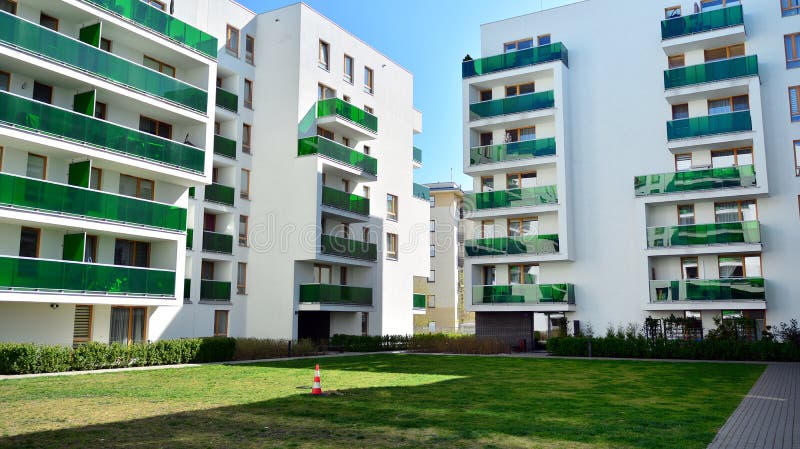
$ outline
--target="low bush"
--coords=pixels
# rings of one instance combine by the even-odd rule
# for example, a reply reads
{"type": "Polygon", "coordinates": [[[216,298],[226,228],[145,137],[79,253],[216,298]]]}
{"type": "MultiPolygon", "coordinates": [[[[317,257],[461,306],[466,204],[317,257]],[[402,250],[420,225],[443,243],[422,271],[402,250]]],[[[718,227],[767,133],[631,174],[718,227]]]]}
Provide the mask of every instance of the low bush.
{"type": "Polygon", "coordinates": [[[329,349],[339,349],[351,352],[370,352],[400,350],[404,350],[408,349],[408,344],[411,337],[399,335],[375,336],[345,335],[343,334],[335,334],[329,341],[329,349]]]}
{"type": "Polygon", "coordinates": [[[196,363],[217,362],[221,362],[234,360],[234,356],[237,343],[237,339],[229,337],[212,337],[199,339],[199,344],[196,352],[191,360],[196,363]]]}
{"type": "Polygon", "coordinates": [[[321,353],[316,344],[310,340],[306,339],[291,343],[291,354],[289,351],[289,340],[278,340],[247,338],[237,338],[233,360],[253,360],[275,358],[284,358],[290,356],[307,356],[321,353]]]}
{"type": "Polygon", "coordinates": [[[493,354],[510,353],[510,347],[496,339],[471,335],[424,334],[413,335],[407,348],[414,351],[430,353],[473,354],[493,354]]]}
{"type": "Polygon", "coordinates": [[[29,344],[5,343],[0,343],[0,374],[15,374],[44,373],[51,372],[66,371],[70,369],[71,353],[71,349],[60,346],[52,346],[29,344]]]}

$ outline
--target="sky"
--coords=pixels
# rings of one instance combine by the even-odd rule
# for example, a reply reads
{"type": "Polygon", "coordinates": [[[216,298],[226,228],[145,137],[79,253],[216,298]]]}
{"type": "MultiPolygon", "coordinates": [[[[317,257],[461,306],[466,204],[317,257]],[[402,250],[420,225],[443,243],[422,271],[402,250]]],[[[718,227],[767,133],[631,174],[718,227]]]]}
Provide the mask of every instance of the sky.
{"type": "MultiPolygon", "coordinates": [[[[477,58],[480,54],[480,28],[481,24],[574,2],[576,0],[496,0],[489,2],[482,0],[375,0],[371,2],[360,0],[305,0],[306,3],[390,58],[414,73],[414,104],[423,114],[423,133],[415,136],[414,144],[423,150],[423,167],[415,170],[415,182],[424,183],[454,180],[467,189],[471,189],[471,179],[463,173],[461,102],[461,62],[466,53],[477,58]]],[[[236,0],[258,13],[271,10],[296,2],[291,0],[236,0]]]]}

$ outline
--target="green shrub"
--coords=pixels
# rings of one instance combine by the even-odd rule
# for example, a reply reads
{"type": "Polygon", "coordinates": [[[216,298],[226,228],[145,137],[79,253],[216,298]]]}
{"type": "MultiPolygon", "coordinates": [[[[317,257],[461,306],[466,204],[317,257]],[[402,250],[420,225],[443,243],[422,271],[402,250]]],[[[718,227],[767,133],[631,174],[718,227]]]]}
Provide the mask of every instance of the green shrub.
{"type": "Polygon", "coordinates": [[[190,361],[198,363],[213,362],[220,362],[234,360],[234,355],[236,348],[236,339],[229,337],[210,337],[206,338],[197,339],[197,349],[190,361]]]}
{"type": "Polygon", "coordinates": [[[420,352],[437,353],[468,354],[497,354],[510,352],[510,347],[496,339],[471,335],[426,334],[419,334],[413,336],[409,342],[408,349],[420,352]]]}
{"type": "Polygon", "coordinates": [[[26,374],[56,372],[69,370],[72,349],[60,346],[51,346],[22,343],[0,343],[0,374],[26,374]]]}
{"type": "Polygon", "coordinates": [[[340,334],[336,334],[329,340],[329,347],[332,349],[341,349],[351,352],[370,352],[400,350],[404,350],[408,348],[408,343],[411,337],[399,335],[373,336],[348,335],[340,334]]]}

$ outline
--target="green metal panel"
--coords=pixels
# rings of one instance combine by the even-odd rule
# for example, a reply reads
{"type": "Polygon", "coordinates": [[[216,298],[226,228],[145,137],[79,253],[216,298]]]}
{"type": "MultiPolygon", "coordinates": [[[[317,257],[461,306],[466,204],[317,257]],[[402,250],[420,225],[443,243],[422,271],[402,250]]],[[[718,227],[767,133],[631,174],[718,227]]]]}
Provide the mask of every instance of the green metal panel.
{"type": "Polygon", "coordinates": [[[375,244],[322,234],[321,239],[321,250],[323,254],[352,258],[370,261],[377,261],[377,247],[375,244]]]}
{"type": "Polygon", "coordinates": [[[190,299],[191,293],[191,279],[184,279],[184,291],[183,298],[186,300],[190,299]]]}
{"type": "Polygon", "coordinates": [[[192,248],[193,250],[193,229],[191,228],[187,228],[186,233],[187,231],[186,238],[186,248],[191,250],[192,248]]]}
{"type": "Polygon", "coordinates": [[[756,186],[756,182],[754,166],[750,165],[727,167],[709,169],[637,176],[634,180],[635,195],[640,196],[678,192],[726,188],[749,187],[756,186]]]}
{"type": "Polygon", "coordinates": [[[553,254],[559,252],[559,238],[557,234],[538,235],[517,237],[503,237],[468,240],[464,243],[465,251],[467,256],[495,256],[525,254],[553,254]]]}
{"type": "Polygon", "coordinates": [[[236,141],[219,135],[214,135],[214,153],[219,155],[233,159],[236,159],[236,141]]]}
{"type": "Polygon", "coordinates": [[[71,185],[81,187],[88,188],[90,184],[91,166],[91,161],[86,161],[74,162],[69,165],[68,178],[68,183],[71,185]]]}
{"type": "Polygon", "coordinates": [[[201,284],[200,299],[207,301],[230,301],[231,295],[231,282],[207,280],[201,280],[201,284]]]}
{"type": "Polygon", "coordinates": [[[377,159],[363,153],[354,150],[350,148],[319,136],[313,136],[298,140],[298,156],[317,154],[323,155],[335,160],[361,169],[373,175],[377,175],[377,159]]]}
{"type": "Polygon", "coordinates": [[[322,186],[322,205],[328,206],[344,210],[365,216],[369,215],[370,207],[370,202],[368,198],[362,197],[354,194],[341,191],[326,186],[322,186]]]}
{"type": "Polygon", "coordinates": [[[741,5],[737,5],[721,9],[703,12],[662,21],[661,26],[662,30],[662,40],[724,28],[741,25],[743,25],[743,10],[741,5]]]}
{"type": "Polygon", "coordinates": [[[758,61],[756,55],[735,58],[668,70],[664,71],[664,81],[665,89],[667,89],[713,82],[722,80],[753,76],[758,75],[758,61]]]}
{"type": "Polygon", "coordinates": [[[699,245],[733,244],[742,243],[752,244],[761,243],[760,225],[758,221],[748,221],[744,222],[719,223],[656,227],[647,228],[648,248],[680,247],[684,246],[699,245]]]}
{"type": "Polygon", "coordinates": [[[414,293],[413,296],[413,308],[418,309],[425,309],[426,307],[426,294],[414,293]]]}
{"type": "Polygon", "coordinates": [[[90,91],[81,93],[74,95],[73,106],[73,111],[86,115],[93,117],[95,112],[95,103],[96,93],[95,89],[90,91]]]}
{"type": "Polygon", "coordinates": [[[417,183],[413,183],[413,196],[426,201],[430,201],[430,189],[426,186],[417,183]]]}
{"type": "Polygon", "coordinates": [[[545,109],[554,107],[554,91],[546,91],[513,96],[476,103],[470,104],[470,118],[471,120],[515,113],[545,109]]]}
{"type": "Polygon", "coordinates": [[[378,129],[378,120],[376,116],[338,98],[331,98],[317,101],[317,117],[324,117],[332,115],[338,116],[355,124],[371,131],[377,133],[378,129]]]}
{"type": "Polygon", "coordinates": [[[81,262],[84,262],[85,243],[85,233],[77,233],[75,234],[65,234],[63,240],[62,260],[81,262]]]}
{"type": "Polygon", "coordinates": [[[559,42],[528,49],[517,51],[462,62],[462,77],[465,78],[482,75],[494,72],[556,61],[560,60],[566,65],[568,65],[568,52],[566,47],[559,42]]]}
{"type": "Polygon", "coordinates": [[[203,240],[202,245],[203,251],[228,254],[232,254],[233,242],[233,236],[221,233],[207,231],[203,231],[203,240]]]}
{"type": "Polygon", "coordinates": [[[752,131],[752,126],[750,110],[719,114],[676,120],[667,122],[667,132],[668,140],[673,140],[737,132],[752,131]]]}
{"type": "Polygon", "coordinates": [[[233,112],[238,112],[238,96],[235,94],[221,88],[217,86],[216,91],[216,99],[215,104],[218,106],[233,112]]]}
{"type": "Polygon", "coordinates": [[[517,160],[541,157],[552,156],[556,154],[556,145],[555,138],[543,138],[541,139],[529,140],[502,144],[476,147],[470,148],[470,164],[473,165],[517,160]]]}
{"type": "Polygon", "coordinates": [[[413,147],[413,155],[412,157],[414,162],[416,162],[420,164],[422,163],[422,149],[421,149],[417,147],[413,147]]]}
{"type": "Polygon", "coordinates": [[[219,184],[205,185],[205,200],[207,201],[219,203],[233,206],[234,204],[235,188],[219,184]]]}
{"type": "Polygon", "coordinates": [[[189,190],[188,194],[190,198],[195,198],[196,187],[190,187],[189,190]]]}
{"type": "Polygon", "coordinates": [[[349,305],[372,306],[372,288],[324,284],[300,284],[299,303],[314,303],[336,305],[349,305]]]}
{"type": "Polygon", "coordinates": [[[463,200],[463,210],[470,211],[514,207],[522,207],[558,204],[557,188],[554,184],[550,186],[540,186],[528,188],[503,190],[488,192],[465,194],[463,200]]]}
{"type": "Polygon", "coordinates": [[[763,278],[733,278],[729,279],[704,279],[663,281],[659,280],[650,281],[650,302],[673,301],[735,301],[739,300],[750,301],[766,301],[765,290],[765,283],[763,278]]]}
{"type": "Polygon", "coordinates": [[[473,304],[477,305],[484,304],[575,304],[574,285],[567,283],[560,284],[524,284],[502,285],[473,286],[473,304]]]}
{"type": "Polygon", "coordinates": [[[101,38],[101,23],[96,23],[98,24],[89,25],[80,29],[79,32],[79,40],[95,47],[99,47],[101,38]]]}

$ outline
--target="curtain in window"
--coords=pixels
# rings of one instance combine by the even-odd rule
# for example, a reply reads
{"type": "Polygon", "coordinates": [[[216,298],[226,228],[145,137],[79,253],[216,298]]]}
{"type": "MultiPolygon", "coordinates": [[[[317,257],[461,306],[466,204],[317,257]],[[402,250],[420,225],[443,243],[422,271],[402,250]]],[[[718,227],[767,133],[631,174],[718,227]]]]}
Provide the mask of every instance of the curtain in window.
{"type": "Polygon", "coordinates": [[[717,223],[725,223],[736,222],[740,221],[738,203],[736,202],[728,202],[724,203],[719,203],[715,205],[715,215],[717,223]]]}
{"type": "Polygon", "coordinates": [[[131,334],[133,342],[142,342],[146,340],[145,332],[146,314],[146,308],[134,308],[133,310],[131,334]]]}
{"type": "Polygon", "coordinates": [[[520,133],[520,141],[524,141],[535,140],[536,138],[536,132],[534,127],[530,127],[528,128],[523,128],[520,133]]]}
{"type": "Polygon", "coordinates": [[[124,345],[128,345],[128,330],[130,309],[126,308],[111,308],[111,319],[110,342],[112,343],[116,342],[124,345]]]}
{"type": "Polygon", "coordinates": [[[742,257],[720,257],[719,262],[720,278],[724,279],[727,278],[739,278],[743,277],[743,272],[742,257]]]}

